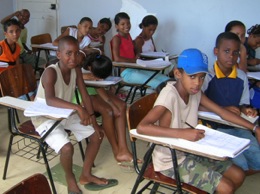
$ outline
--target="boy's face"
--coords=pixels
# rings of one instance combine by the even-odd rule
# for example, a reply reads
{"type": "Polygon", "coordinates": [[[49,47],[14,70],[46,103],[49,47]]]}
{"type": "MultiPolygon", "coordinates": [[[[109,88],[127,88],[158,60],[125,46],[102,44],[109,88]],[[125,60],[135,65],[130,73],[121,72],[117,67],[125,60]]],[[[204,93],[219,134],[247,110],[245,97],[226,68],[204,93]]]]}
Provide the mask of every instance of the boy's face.
{"type": "Polygon", "coordinates": [[[249,35],[249,39],[248,43],[252,49],[258,49],[256,48],[260,47],[260,36],[253,35],[249,35]]]}
{"type": "Polygon", "coordinates": [[[117,31],[122,33],[127,34],[130,32],[131,27],[130,20],[128,19],[120,19],[119,23],[116,26],[117,31]]]}
{"type": "Polygon", "coordinates": [[[105,34],[107,34],[105,33],[109,30],[109,26],[105,23],[98,23],[98,26],[97,27],[99,35],[101,36],[105,34]]]}
{"type": "Polygon", "coordinates": [[[79,54],[80,54],[79,49],[79,45],[72,42],[65,42],[62,47],[57,52],[57,56],[60,61],[61,65],[63,65],[67,68],[72,69],[77,67],[79,54]]]}
{"type": "Polygon", "coordinates": [[[91,28],[92,28],[93,24],[92,22],[88,21],[84,21],[84,22],[78,25],[78,29],[84,37],[85,36],[86,36],[91,28]]]}
{"type": "Polygon", "coordinates": [[[18,20],[22,23],[20,24],[24,25],[29,22],[30,16],[30,12],[23,10],[22,10],[19,15],[18,18],[18,20]]]}
{"type": "Polygon", "coordinates": [[[182,70],[181,72],[179,69],[175,69],[174,72],[174,74],[179,83],[180,81],[184,92],[190,94],[188,95],[193,95],[198,93],[200,91],[204,81],[206,74],[207,73],[197,73],[193,75],[189,75],[182,70]]]}
{"type": "Polygon", "coordinates": [[[234,64],[236,66],[239,55],[240,43],[234,40],[230,40],[224,39],[222,40],[221,40],[218,48],[214,48],[214,53],[217,57],[218,64],[221,69],[231,69],[234,64]]]}
{"type": "Polygon", "coordinates": [[[4,33],[5,36],[8,42],[11,43],[17,42],[20,36],[21,30],[19,26],[15,25],[10,25],[12,26],[7,27],[7,31],[5,32],[4,33]]]}

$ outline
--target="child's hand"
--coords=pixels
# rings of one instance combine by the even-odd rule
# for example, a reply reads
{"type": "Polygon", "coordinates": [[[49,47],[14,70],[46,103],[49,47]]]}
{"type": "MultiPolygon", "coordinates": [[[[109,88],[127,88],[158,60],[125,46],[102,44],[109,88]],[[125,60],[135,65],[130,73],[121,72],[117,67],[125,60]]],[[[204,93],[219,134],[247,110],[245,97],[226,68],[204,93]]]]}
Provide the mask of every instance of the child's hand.
{"type": "Polygon", "coordinates": [[[254,108],[248,107],[243,107],[242,109],[241,107],[241,112],[248,116],[252,117],[256,117],[257,116],[257,112],[254,108]]]}
{"type": "Polygon", "coordinates": [[[223,108],[225,108],[225,109],[230,111],[234,113],[235,114],[240,115],[241,113],[239,108],[234,106],[228,106],[223,108]]]}
{"type": "Polygon", "coordinates": [[[181,133],[182,133],[183,137],[181,138],[191,141],[197,141],[205,137],[205,130],[196,129],[192,129],[191,128],[187,129],[183,129],[181,133]]]}
{"type": "Polygon", "coordinates": [[[90,116],[86,110],[86,108],[85,110],[82,106],[77,112],[81,120],[81,124],[84,125],[88,125],[92,124],[92,121],[90,116]]]}

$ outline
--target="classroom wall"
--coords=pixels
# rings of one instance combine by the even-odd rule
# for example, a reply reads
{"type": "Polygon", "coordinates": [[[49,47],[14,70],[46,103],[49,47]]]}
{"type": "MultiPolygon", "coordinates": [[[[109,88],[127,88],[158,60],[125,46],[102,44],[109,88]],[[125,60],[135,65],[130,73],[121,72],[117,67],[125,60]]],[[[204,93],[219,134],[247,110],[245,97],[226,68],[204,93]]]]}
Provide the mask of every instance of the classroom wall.
{"type": "MultiPolygon", "coordinates": [[[[13,1],[11,0],[0,0],[0,20],[6,16],[13,12],[14,8],[13,10],[13,1]]],[[[3,28],[0,28],[0,40],[4,39],[3,30],[3,28]]]]}
{"type": "MultiPolygon", "coordinates": [[[[140,6],[149,13],[154,13],[159,21],[159,25],[155,35],[154,36],[157,47],[157,51],[163,49],[173,54],[178,54],[184,49],[193,47],[198,48],[208,55],[209,59],[209,63],[213,63],[215,59],[213,52],[214,43],[218,34],[223,31],[226,24],[232,20],[241,20],[248,28],[257,23],[260,23],[260,14],[259,10],[260,4],[260,0],[252,0],[248,1],[242,0],[220,0],[216,1],[200,0],[165,0],[161,1],[155,0],[111,0],[107,1],[101,0],[79,0],[75,1],[65,0],[60,0],[59,11],[59,24],[60,26],[72,24],[77,24],[80,19],[85,16],[91,17],[95,25],[101,17],[109,17],[113,20],[115,14],[119,12],[123,4],[135,4],[135,6],[140,6]]],[[[109,42],[115,32],[115,30],[111,30],[106,37],[109,42]]],[[[140,13],[136,10],[131,10],[130,18],[133,18],[140,13]]],[[[106,52],[109,52],[108,45],[106,45],[106,52]]],[[[142,16],[140,16],[138,20],[142,21],[142,16]]]]}

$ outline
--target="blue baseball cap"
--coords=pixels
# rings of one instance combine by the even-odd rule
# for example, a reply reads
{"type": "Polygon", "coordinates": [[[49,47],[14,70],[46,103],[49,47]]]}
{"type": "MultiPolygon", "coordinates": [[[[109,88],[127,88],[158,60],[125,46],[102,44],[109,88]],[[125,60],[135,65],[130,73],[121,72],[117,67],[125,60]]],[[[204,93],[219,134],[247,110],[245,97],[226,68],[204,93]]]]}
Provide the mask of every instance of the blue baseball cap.
{"type": "Polygon", "coordinates": [[[187,49],[182,52],[178,57],[178,62],[177,66],[178,68],[182,68],[188,75],[191,75],[199,73],[207,73],[208,71],[208,59],[206,55],[200,51],[201,50],[190,48],[192,49],[187,49]]]}

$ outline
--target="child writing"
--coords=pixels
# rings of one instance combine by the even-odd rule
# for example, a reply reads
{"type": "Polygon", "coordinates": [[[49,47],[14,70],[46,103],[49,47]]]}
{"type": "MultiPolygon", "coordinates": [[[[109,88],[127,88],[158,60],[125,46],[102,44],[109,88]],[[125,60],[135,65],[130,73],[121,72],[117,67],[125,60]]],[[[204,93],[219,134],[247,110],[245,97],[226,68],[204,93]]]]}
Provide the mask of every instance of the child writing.
{"type": "Polygon", "coordinates": [[[88,17],[83,17],[80,21],[77,27],[79,28],[75,28],[69,27],[64,31],[66,32],[63,33],[53,41],[53,45],[57,46],[59,41],[61,38],[69,35],[72,36],[78,40],[80,49],[83,50],[86,54],[95,53],[100,53],[100,51],[99,49],[95,49],[89,48],[89,45],[91,42],[90,38],[87,36],[89,32],[89,31],[92,27],[93,23],[91,19],[88,17]]]}
{"type": "Polygon", "coordinates": [[[255,51],[259,46],[260,48],[260,25],[257,24],[251,27],[251,28],[247,30],[248,37],[246,39],[245,44],[244,44],[247,50],[247,58],[248,70],[251,71],[260,71],[260,59],[258,58],[256,58],[256,51],[255,51]]]}
{"type": "Polygon", "coordinates": [[[15,19],[8,19],[10,20],[6,20],[3,27],[4,27],[4,31],[5,39],[1,41],[0,42],[0,61],[2,62],[6,62],[10,65],[18,65],[19,63],[20,47],[18,43],[17,42],[19,38],[21,31],[20,27],[20,23],[15,19]]]}
{"type": "MultiPolygon", "coordinates": [[[[192,141],[196,141],[204,137],[204,130],[192,129],[185,123],[196,126],[198,122],[198,108],[200,104],[219,115],[224,119],[246,127],[250,129],[255,128],[253,124],[250,123],[238,116],[220,107],[207,98],[200,90],[207,72],[208,65],[206,55],[202,54],[198,49],[186,49],[179,55],[177,68],[174,68],[174,75],[177,81],[175,82],[168,82],[166,86],[161,91],[154,105],[154,107],[137,126],[137,132],[141,134],[164,137],[181,138],[192,141]]],[[[204,190],[209,193],[215,193],[227,194],[234,193],[237,188],[242,184],[245,176],[243,171],[237,166],[232,164],[229,160],[223,161],[210,160],[206,158],[183,152],[177,150],[178,165],[181,181],[187,183],[204,190]]],[[[153,153],[153,161],[154,169],[169,177],[174,177],[174,173],[171,153],[168,148],[157,145],[153,153]]],[[[260,127],[256,127],[258,132],[260,127]]]]}
{"type": "MultiPolygon", "coordinates": [[[[102,117],[102,126],[108,139],[112,147],[113,153],[115,158],[119,165],[123,166],[128,166],[133,165],[132,160],[133,158],[127,146],[126,139],[126,103],[113,94],[110,90],[107,90],[103,88],[99,88],[87,87],[93,106],[94,111],[100,113],[102,117]]],[[[112,61],[107,57],[103,55],[90,54],[83,62],[83,68],[89,71],[88,73],[84,73],[83,76],[84,80],[97,80],[104,79],[111,75],[112,69],[112,61]]]]}
{"type": "MultiPolygon", "coordinates": [[[[59,62],[51,65],[46,68],[41,78],[37,95],[37,97],[46,99],[46,103],[50,106],[73,109],[77,112],[71,116],[66,120],[62,121],[54,131],[50,133],[46,140],[49,146],[54,149],[56,153],[60,153],[60,161],[65,173],[69,193],[75,193],[79,194],[83,192],[79,188],[75,177],[72,170],[72,166],[73,146],[70,141],[67,134],[64,129],[68,129],[72,131],[79,142],[87,137],[91,140],[86,149],[85,158],[81,175],[79,179],[80,184],[85,185],[85,188],[90,189],[94,187],[98,190],[116,185],[119,181],[112,179],[99,178],[91,174],[91,168],[98,152],[101,143],[103,138],[103,135],[97,124],[90,98],[86,92],[85,87],[80,68],[78,67],[77,58],[79,54],[79,48],[77,40],[71,36],[66,36],[59,40],[57,55],[59,62]],[[83,106],[71,103],[72,97],[74,93],[76,85],[77,85],[83,100],[83,106]]],[[[44,135],[43,130],[53,125],[54,121],[43,117],[33,117],[32,121],[39,134],[44,135]]]]}
{"type": "Polygon", "coordinates": [[[240,49],[239,62],[237,63],[237,67],[246,73],[247,71],[247,52],[245,46],[244,47],[245,39],[246,28],[245,25],[240,21],[235,20],[228,23],[225,28],[225,32],[232,32],[236,34],[237,34],[240,39],[241,43],[240,45],[240,49]]]}
{"type": "Polygon", "coordinates": [[[88,37],[89,37],[91,41],[90,46],[95,47],[99,47],[104,54],[104,48],[105,42],[106,40],[105,35],[111,28],[112,24],[109,18],[103,18],[99,20],[97,27],[93,27],[89,30],[88,37]]]}
{"type": "MultiPolygon", "coordinates": [[[[248,116],[254,117],[257,115],[257,111],[255,109],[248,107],[249,103],[249,92],[248,81],[245,73],[240,70],[236,68],[237,61],[239,54],[240,45],[240,41],[239,37],[235,34],[230,32],[226,32],[219,34],[216,40],[216,44],[214,50],[214,54],[216,55],[217,59],[209,74],[206,77],[202,89],[207,97],[213,101],[217,104],[225,109],[230,111],[234,113],[239,116],[243,113],[248,116]]],[[[260,132],[258,127],[254,127],[254,131],[256,138],[253,136],[252,131],[238,128],[216,123],[208,122],[214,128],[220,131],[239,137],[250,139],[250,147],[245,151],[241,154],[232,160],[235,164],[239,166],[248,173],[260,170],[260,149],[259,145],[260,141],[260,132]]]]}
{"type": "MultiPolygon", "coordinates": [[[[131,37],[129,31],[130,33],[131,26],[130,21],[130,17],[125,12],[121,12],[117,14],[116,15],[114,19],[115,23],[115,26],[118,32],[118,34],[113,37],[111,41],[112,55],[113,60],[117,61],[118,62],[126,62],[135,63],[137,58],[140,56],[136,55],[134,49],[134,45],[131,37]]],[[[131,83],[142,84],[144,83],[144,81],[149,79],[154,72],[129,68],[125,68],[121,73],[121,76],[125,82],[131,83]]],[[[151,86],[153,90],[154,89],[163,81],[159,79],[160,75],[156,75],[151,81],[149,81],[147,85],[151,86]]],[[[163,79],[164,82],[167,79],[163,79]]]]}

